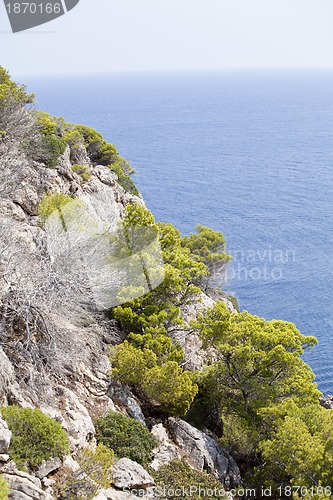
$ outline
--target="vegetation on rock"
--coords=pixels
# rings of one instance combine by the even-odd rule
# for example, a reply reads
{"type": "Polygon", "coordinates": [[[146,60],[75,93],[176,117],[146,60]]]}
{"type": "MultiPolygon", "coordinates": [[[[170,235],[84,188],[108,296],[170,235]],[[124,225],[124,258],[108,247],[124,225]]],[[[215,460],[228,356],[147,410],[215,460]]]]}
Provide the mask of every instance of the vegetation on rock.
{"type": "Polygon", "coordinates": [[[10,491],[9,485],[8,484],[2,476],[0,474],[0,500],[8,500],[8,496],[10,491]]]}
{"type": "Polygon", "coordinates": [[[12,433],[12,437],[9,452],[11,459],[16,462],[17,466],[23,470],[28,470],[39,466],[44,461],[54,458],[62,458],[69,453],[69,443],[67,435],[60,424],[37,409],[21,408],[14,406],[9,406],[1,409],[1,414],[6,421],[12,433]]]}
{"type": "Polygon", "coordinates": [[[64,206],[73,201],[73,198],[60,192],[56,192],[52,193],[44,194],[42,199],[38,207],[39,215],[41,216],[41,220],[44,221],[54,212],[57,211],[61,218],[61,210],[64,206]]]}
{"type": "Polygon", "coordinates": [[[109,449],[113,450],[118,457],[125,457],[137,462],[143,466],[147,466],[152,461],[152,451],[157,445],[156,439],[149,431],[143,423],[123,415],[117,412],[110,411],[106,416],[99,418],[94,421],[96,432],[97,443],[101,443],[109,449]]]}
{"type": "Polygon", "coordinates": [[[84,181],[88,181],[91,177],[91,174],[89,168],[85,165],[76,164],[72,165],[72,171],[78,174],[84,181]]]}
{"type": "Polygon", "coordinates": [[[182,239],[182,246],[189,248],[193,256],[200,262],[204,263],[208,271],[207,275],[198,282],[205,289],[209,286],[220,284],[217,282],[218,278],[223,280],[223,274],[226,269],[226,267],[231,258],[226,252],[226,243],[223,234],[212,229],[206,226],[198,225],[196,228],[196,233],[192,233],[182,239]]]}
{"type": "Polygon", "coordinates": [[[68,500],[92,500],[98,493],[99,489],[108,489],[112,481],[112,468],[114,460],[114,452],[102,444],[98,444],[95,452],[88,448],[83,448],[78,452],[77,461],[80,467],[77,471],[71,473],[63,482],[60,487],[59,497],[68,500]]]}
{"type": "Polygon", "coordinates": [[[151,471],[156,483],[156,491],[161,493],[162,497],[165,491],[167,498],[190,498],[197,500],[204,497],[208,497],[214,499],[228,498],[221,483],[210,474],[196,470],[189,466],[186,462],[179,460],[174,460],[168,464],[164,465],[157,471],[151,471]]]}

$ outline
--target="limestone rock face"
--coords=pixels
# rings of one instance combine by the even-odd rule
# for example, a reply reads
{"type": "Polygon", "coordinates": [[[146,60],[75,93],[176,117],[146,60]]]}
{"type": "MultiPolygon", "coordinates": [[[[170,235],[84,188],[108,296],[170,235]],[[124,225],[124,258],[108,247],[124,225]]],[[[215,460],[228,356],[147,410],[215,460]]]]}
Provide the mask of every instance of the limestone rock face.
{"type": "Polygon", "coordinates": [[[8,427],[7,423],[3,420],[1,416],[0,417],[0,454],[6,454],[9,448],[12,434],[8,427]]]}
{"type": "Polygon", "coordinates": [[[158,424],[153,426],[151,432],[155,437],[160,444],[153,450],[153,454],[154,458],[152,463],[150,464],[153,469],[157,470],[164,465],[165,465],[173,460],[181,458],[181,454],[178,447],[174,444],[168,435],[167,431],[163,425],[164,424],[158,424]]]}
{"type": "Polygon", "coordinates": [[[14,463],[11,462],[0,468],[0,472],[9,485],[11,490],[10,495],[10,499],[15,500],[53,500],[54,496],[43,490],[41,481],[37,478],[21,471],[17,470],[14,463]]]}
{"type": "Polygon", "coordinates": [[[168,418],[168,427],[175,443],[188,455],[193,466],[200,470],[204,470],[212,474],[221,482],[227,484],[232,484],[236,485],[240,483],[240,472],[235,462],[232,458],[214,439],[203,432],[193,427],[183,420],[174,418],[168,418]]]}
{"type": "Polygon", "coordinates": [[[42,479],[49,475],[50,473],[55,471],[59,469],[62,465],[62,463],[60,459],[59,458],[55,458],[55,459],[48,460],[47,462],[43,462],[43,464],[39,466],[37,472],[36,471],[35,475],[37,478],[42,479]]]}
{"type": "Polygon", "coordinates": [[[121,384],[113,381],[109,387],[108,394],[112,400],[118,407],[121,410],[125,410],[128,415],[129,416],[145,424],[145,418],[141,409],[139,403],[130,390],[121,384]]]}
{"type": "Polygon", "coordinates": [[[154,485],[155,483],[153,479],[146,471],[141,465],[127,458],[123,458],[116,462],[113,468],[113,483],[116,488],[124,490],[124,489],[128,490],[137,488],[144,489],[154,485]]]}
{"type": "MultiPolygon", "coordinates": [[[[84,275],[84,268],[74,261],[57,259],[48,253],[49,244],[45,230],[39,223],[38,206],[44,194],[55,191],[81,199],[85,204],[89,213],[108,228],[114,229],[125,212],[126,205],[130,200],[143,204],[142,199],[129,194],[116,182],[117,177],[108,168],[101,166],[91,166],[91,177],[86,183],[71,170],[70,151],[68,147],[60,159],[58,168],[50,169],[37,162],[22,162],[13,183],[0,197],[0,346],[0,384],[0,405],[14,404],[31,408],[38,407],[44,412],[60,421],[69,435],[73,450],[82,446],[94,446],[94,428],[91,416],[97,407],[102,414],[115,407],[108,393],[110,366],[105,339],[110,343],[119,343],[120,339],[115,327],[111,330],[107,321],[101,322],[96,312],[94,296],[89,292],[85,294],[80,277],[84,275]],[[9,305],[11,300],[15,301],[14,308],[9,305]],[[27,312],[27,303],[33,307],[27,312]],[[19,281],[20,289],[14,288],[19,281]]],[[[89,160],[84,150],[77,162],[84,164],[89,160]]],[[[133,402],[133,410],[140,417],[139,405],[135,410],[133,402]]]]}

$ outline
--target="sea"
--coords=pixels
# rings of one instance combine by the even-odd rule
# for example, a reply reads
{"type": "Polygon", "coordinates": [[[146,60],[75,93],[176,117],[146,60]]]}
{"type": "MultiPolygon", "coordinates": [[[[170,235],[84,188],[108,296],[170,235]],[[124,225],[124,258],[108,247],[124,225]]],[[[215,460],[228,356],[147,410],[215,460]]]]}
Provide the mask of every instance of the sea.
{"type": "Polygon", "coordinates": [[[119,73],[101,75],[27,76],[21,78],[36,95],[36,107],[72,122],[86,124],[99,130],[108,141],[112,142],[137,171],[133,178],[157,220],[172,222],[184,235],[193,232],[198,224],[207,225],[224,234],[233,261],[225,277],[224,289],[238,298],[240,308],[267,319],[282,319],[295,323],[303,335],[315,335],[320,343],[303,356],[314,370],[319,388],[325,393],[333,393],[333,87],[333,72],[328,70],[248,70],[201,72],[119,73]]]}

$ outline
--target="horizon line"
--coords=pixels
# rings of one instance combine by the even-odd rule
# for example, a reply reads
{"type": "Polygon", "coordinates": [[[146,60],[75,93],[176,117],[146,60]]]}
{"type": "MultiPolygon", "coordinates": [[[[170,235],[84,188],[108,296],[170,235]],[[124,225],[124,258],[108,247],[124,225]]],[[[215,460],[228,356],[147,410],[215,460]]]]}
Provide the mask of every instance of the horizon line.
{"type": "Polygon", "coordinates": [[[22,73],[10,72],[11,76],[15,78],[22,77],[43,77],[82,76],[104,76],[126,74],[140,74],[191,73],[229,72],[280,72],[291,71],[295,72],[310,71],[333,71],[333,66],[271,66],[253,67],[245,66],[243,67],[204,68],[179,68],[157,69],[119,69],[106,71],[86,72],[70,72],[22,73]]]}

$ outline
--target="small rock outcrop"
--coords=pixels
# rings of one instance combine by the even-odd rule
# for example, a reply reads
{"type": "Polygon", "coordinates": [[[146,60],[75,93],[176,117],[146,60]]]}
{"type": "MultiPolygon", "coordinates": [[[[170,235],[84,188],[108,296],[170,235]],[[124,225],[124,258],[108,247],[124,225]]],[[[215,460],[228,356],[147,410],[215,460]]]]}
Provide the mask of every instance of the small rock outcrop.
{"type": "Polygon", "coordinates": [[[155,470],[159,470],[159,468],[173,460],[181,458],[181,454],[178,447],[173,443],[168,434],[163,424],[158,424],[153,426],[151,432],[155,437],[160,444],[153,450],[153,454],[154,458],[151,467],[155,470]]]}
{"type": "Polygon", "coordinates": [[[9,448],[12,434],[8,427],[7,423],[0,417],[0,454],[6,454],[9,448]]]}
{"type": "Polygon", "coordinates": [[[145,418],[139,403],[130,390],[126,387],[116,381],[112,381],[109,387],[108,391],[108,395],[119,409],[125,410],[128,415],[129,416],[145,424],[145,418]]]}
{"type": "Polygon", "coordinates": [[[240,472],[238,466],[230,455],[211,437],[182,420],[170,417],[168,420],[168,427],[175,443],[188,455],[193,466],[203,471],[204,470],[212,474],[222,483],[236,485],[240,483],[240,472]]]}
{"type": "Polygon", "coordinates": [[[127,458],[123,458],[116,462],[113,468],[113,482],[115,487],[121,490],[142,489],[147,489],[155,484],[154,480],[141,465],[127,458]]]}
{"type": "Polygon", "coordinates": [[[321,406],[325,408],[326,409],[333,409],[333,396],[331,395],[327,395],[320,398],[320,402],[321,406]]]}
{"type": "Polygon", "coordinates": [[[10,499],[15,500],[51,500],[55,498],[51,493],[43,490],[41,480],[24,472],[18,470],[13,462],[8,463],[0,468],[0,472],[3,477],[9,484],[11,490],[10,495],[10,499]]]}
{"type": "Polygon", "coordinates": [[[35,473],[35,476],[41,480],[48,476],[51,473],[57,470],[62,466],[62,461],[58,458],[54,458],[56,459],[51,459],[46,462],[43,462],[35,473]]]}

